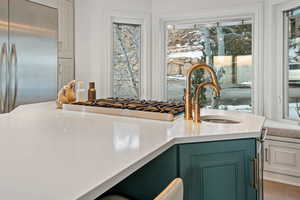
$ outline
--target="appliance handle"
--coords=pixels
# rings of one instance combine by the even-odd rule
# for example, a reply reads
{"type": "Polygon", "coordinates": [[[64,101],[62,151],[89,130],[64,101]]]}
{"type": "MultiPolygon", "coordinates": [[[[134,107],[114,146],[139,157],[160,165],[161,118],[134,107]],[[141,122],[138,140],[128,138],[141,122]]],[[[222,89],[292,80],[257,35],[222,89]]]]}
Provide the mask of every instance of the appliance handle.
{"type": "Polygon", "coordinates": [[[10,69],[9,72],[10,76],[9,86],[10,90],[9,95],[10,93],[9,98],[11,102],[10,101],[9,111],[13,110],[14,109],[16,105],[17,93],[18,86],[17,75],[18,70],[17,63],[18,65],[17,53],[17,49],[15,44],[12,44],[11,47],[10,65],[10,69]]]}
{"type": "Polygon", "coordinates": [[[4,42],[1,48],[0,67],[0,113],[8,112],[7,111],[7,91],[8,73],[8,55],[7,51],[8,51],[6,42],[5,44],[4,42]]]}
{"type": "Polygon", "coordinates": [[[252,158],[250,159],[251,163],[252,173],[251,183],[251,187],[255,189],[256,190],[258,190],[258,162],[257,158],[252,158]]]}

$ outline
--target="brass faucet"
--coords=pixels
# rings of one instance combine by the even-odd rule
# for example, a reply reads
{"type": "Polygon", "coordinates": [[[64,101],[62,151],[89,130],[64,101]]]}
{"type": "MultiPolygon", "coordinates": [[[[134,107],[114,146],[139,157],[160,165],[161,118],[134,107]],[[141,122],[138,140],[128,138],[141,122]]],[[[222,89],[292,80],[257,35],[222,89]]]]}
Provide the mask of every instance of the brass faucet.
{"type": "Polygon", "coordinates": [[[192,106],[193,108],[192,97],[191,89],[192,83],[192,76],[193,72],[199,69],[207,70],[210,74],[211,80],[211,82],[205,82],[198,85],[195,92],[195,100],[198,102],[195,105],[199,111],[196,111],[196,107],[195,109],[194,118],[197,118],[197,120],[200,120],[200,102],[199,97],[200,89],[205,86],[208,85],[212,86],[218,95],[220,94],[220,90],[215,71],[212,68],[205,64],[196,64],[189,69],[187,73],[186,81],[185,98],[184,96],[185,102],[185,120],[192,120],[193,118],[193,111],[192,106]],[[197,114],[198,116],[195,115],[197,114]]]}
{"type": "Polygon", "coordinates": [[[216,96],[220,96],[220,88],[211,82],[204,82],[202,83],[197,85],[196,92],[195,90],[195,95],[193,100],[194,106],[194,122],[198,123],[201,122],[200,109],[200,96],[201,88],[205,87],[206,86],[211,86],[215,92],[216,94],[216,96]]]}

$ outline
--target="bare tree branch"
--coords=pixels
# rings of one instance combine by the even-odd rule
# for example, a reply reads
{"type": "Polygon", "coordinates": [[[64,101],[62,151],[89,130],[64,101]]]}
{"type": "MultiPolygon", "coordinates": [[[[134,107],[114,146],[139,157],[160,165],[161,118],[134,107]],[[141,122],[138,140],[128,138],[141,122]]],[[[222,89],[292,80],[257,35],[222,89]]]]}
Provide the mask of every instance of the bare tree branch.
{"type": "MultiPolygon", "coordinates": [[[[130,62],[129,55],[128,57],[128,52],[127,52],[122,40],[121,37],[120,31],[116,31],[116,32],[118,39],[119,42],[122,50],[124,54],[127,64],[127,70],[130,76],[131,83],[136,94],[136,98],[140,97],[139,96],[139,92],[138,85],[136,83],[133,72],[133,67],[130,62]]],[[[118,29],[120,30],[120,28],[118,25],[118,29]]]]}

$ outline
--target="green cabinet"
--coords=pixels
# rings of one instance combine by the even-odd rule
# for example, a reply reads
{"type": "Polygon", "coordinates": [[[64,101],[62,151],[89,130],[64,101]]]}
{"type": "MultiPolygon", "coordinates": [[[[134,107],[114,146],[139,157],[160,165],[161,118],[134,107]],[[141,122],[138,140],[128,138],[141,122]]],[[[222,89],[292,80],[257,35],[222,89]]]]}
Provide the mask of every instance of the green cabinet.
{"type": "Polygon", "coordinates": [[[234,140],[185,144],[175,145],[148,163],[111,189],[105,194],[120,194],[135,200],[153,200],[171,181],[177,177],[181,177],[184,182],[184,200],[257,200],[256,194],[256,190],[251,187],[251,183],[254,181],[252,172],[251,161],[256,155],[256,139],[242,139],[240,140],[234,140]]]}
{"type": "Polygon", "coordinates": [[[248,140],[238,140],[200,143],[179,145],[179,176],[184,179],[185,196],[184,200],[256,200],[256,190],[251,187],[252,178],[251,159],[255,157],[256,153],[256,143],[255,139],[250,139],[248,140]]]}

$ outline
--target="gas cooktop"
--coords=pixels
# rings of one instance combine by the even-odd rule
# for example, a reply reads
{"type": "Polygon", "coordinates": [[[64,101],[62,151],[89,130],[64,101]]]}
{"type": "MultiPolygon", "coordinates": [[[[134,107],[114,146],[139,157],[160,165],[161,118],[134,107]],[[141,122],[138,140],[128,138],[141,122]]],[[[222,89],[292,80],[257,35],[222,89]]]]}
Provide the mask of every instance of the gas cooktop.
{"type": "Polygon", "coordinates": [[[122,116],[144,118],[148,119],[163,120],[172,121],[178,117],[178,116],[184,112],[184,104],[172,102],[167,102],[147,100],[140,100],[120,98],[109,98],[105,99],[99,99],[94,102],[88,102],[90,101],[82,102],[78,102],[71,104],[65,104],[63,107],[64,110],[79,111],[91,112],[95,113],[104,114],[108,114],[122,116]]]}

